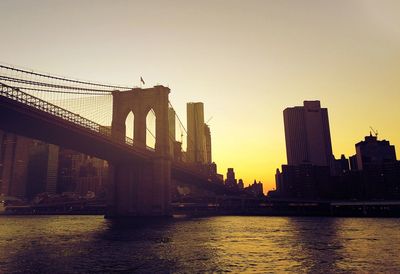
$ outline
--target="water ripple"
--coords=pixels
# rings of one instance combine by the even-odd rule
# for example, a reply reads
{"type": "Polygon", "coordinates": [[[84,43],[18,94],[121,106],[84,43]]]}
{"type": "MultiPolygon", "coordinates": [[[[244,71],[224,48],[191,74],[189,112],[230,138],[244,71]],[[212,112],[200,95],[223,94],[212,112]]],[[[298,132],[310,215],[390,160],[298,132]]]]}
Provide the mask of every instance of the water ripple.
{"type": "Polygon", "coordinates": [[[206,272],[287,273],[375,273],[380,272],[395,273],[400,271],[400,219],[393,219],[263,217],[216,217],[192,219],[178,219],[146,224],[123,224],[105,220],[99,216],[8,216],[0,218],[0,273],[191,273],[206,272]]]}

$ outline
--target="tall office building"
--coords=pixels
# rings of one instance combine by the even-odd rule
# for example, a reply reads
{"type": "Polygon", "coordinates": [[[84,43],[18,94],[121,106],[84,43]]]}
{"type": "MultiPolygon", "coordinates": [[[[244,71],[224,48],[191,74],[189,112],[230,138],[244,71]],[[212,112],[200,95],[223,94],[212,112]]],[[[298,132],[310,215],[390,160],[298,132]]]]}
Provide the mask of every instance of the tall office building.
{"type": "Polygon", "coordinates": [[[38,194],[44,192],[51,194],[57,193],[58,170],[59,154],[59,147],[55,145],[39,141],[34,141],[34,145],[32,147],[30,151],[30,159],[28,168],[28,172],[29,182],[27,196],[28,198],[32,198],[38,194]]]}
{"type": "Polygon", "coordinates": [[[205,144],[205,149],[206,155],[205,153],[206,158],[206,160],[205,158],[207,164],[211,164],[212,162],[212,155],[211,150],[212,152],[211,139],[211,132],[209,126],[206,124],[204,124],[204,128],[205,144]]]}
{"type": "Polygon", "coordinates": [[[193,163],[199,163],[203,164],[206,163],[206,142],[204,132],[204,108],[203,103],[187,103],[187,157],[187,161],[193,163]]]}
{"type": "Polygon", "coordinates": [[[29,161],[30,150],[33,144],[33,140],[11,133],[0,131],[1,138],[0,161],[1,170],[0,179],[1,184],[0,189],[1,193],[7,196],[15,196],[21,198],[25,198],[27,191],[27,172],[29,161]]]}
{"type": "Polygon", "coordinates": [[[284,120],[286,147],[288,165],[298,165],[308,163],[318,166],[331,166],[333,157],[329,125],[328,112],[326,108],[321,108],[320,101],[304,101],[304,106],[298,106],[285,109],[283,113],[284,115],[284,120]]]}

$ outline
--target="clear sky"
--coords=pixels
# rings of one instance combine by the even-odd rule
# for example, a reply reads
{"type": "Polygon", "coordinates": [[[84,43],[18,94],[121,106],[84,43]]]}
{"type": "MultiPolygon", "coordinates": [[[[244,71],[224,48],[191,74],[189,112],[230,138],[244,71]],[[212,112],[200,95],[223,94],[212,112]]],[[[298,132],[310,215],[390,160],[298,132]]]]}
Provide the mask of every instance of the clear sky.
{"type": "Polygon", "coordinates": [[[141,75],[149,86],[159,84],[168,85],[172,90],[170,98],[179,115],[185,119],[186,102],[200,101],[205,103],[205,120],[211,117],[210,125],[212,133],[213,157],[217,163],[219,172],[226,174],[226,167],[234,167],[238,178],[243,178],[246,184],[256,179],[265,183],[265,190],[275,188],[274,174],[277,167],[286,162],[286,157],[282,110],[289,106],[302,105],[303,100],[320,100],[323,107],[328,107],[333,150],[336,157],[343,153],[347,156],[355,153],[354,145],[369,133],[369,125],[379,130],[379,138],[390,140],[393,145],[400,146],[400,0],[360,1],[343,0],[329,1],[243,1],[227,0],[203,1],[37,1],[1,0],[0,5],[0,62],[88,80],[137,86],[141,75]]]}

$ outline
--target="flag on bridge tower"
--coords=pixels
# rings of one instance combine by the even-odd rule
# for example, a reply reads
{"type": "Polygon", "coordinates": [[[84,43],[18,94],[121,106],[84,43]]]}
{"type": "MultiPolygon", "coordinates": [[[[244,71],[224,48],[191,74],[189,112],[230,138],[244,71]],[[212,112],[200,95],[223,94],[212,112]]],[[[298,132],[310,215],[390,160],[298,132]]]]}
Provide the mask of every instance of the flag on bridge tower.
{"type": "Polygon", "coordinates": [[[145,82],[141,76],[140,79],[140,80],[143,85],[145,85],[145,82]]]}

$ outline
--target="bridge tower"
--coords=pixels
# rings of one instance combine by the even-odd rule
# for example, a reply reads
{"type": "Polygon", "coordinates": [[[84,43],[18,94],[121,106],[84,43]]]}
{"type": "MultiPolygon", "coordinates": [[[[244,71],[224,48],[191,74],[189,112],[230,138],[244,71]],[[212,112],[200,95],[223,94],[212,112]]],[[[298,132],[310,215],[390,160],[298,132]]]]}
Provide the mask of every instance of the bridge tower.
{"type": "Polygon", "coordinates": [[[125,122],[128,115],[132,110],[134,117],[134,146],[139,149],[146,150],[146,118],[149,111],[153,108],[156,118],[156,139],[154,156],[144,160],[122,159],[118,162],[110,163],[110,183],[108,191],[108,202],[107,217],[162,216],[169,216],[171,213],[171,165],[169,132],[168,109],[168,99],[170,88],[159,85],[152,88],[143,89],[139,88],[121,92],[117,91],[113,93],[113,108],[112,127],[111,131],[113,140],[120,142],[125,143],[125,122]]]}

